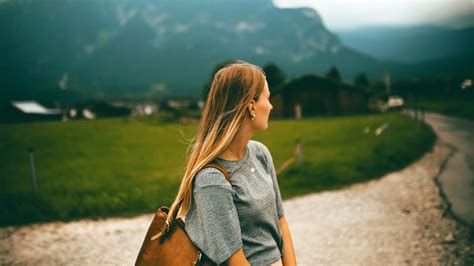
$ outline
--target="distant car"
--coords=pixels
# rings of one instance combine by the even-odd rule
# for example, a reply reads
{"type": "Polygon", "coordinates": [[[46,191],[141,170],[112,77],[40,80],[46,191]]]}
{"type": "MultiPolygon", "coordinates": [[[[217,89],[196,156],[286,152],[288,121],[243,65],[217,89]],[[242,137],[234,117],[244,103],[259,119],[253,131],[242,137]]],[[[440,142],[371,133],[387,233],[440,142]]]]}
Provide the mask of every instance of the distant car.
{"type": "Polygon", "coordinates": [[[401,109],[404,105],[404,100],[402,97],[394,95],[395,96],[389,96],[387,103],[388,109],[391,110],[396,110],[401,109]]]}

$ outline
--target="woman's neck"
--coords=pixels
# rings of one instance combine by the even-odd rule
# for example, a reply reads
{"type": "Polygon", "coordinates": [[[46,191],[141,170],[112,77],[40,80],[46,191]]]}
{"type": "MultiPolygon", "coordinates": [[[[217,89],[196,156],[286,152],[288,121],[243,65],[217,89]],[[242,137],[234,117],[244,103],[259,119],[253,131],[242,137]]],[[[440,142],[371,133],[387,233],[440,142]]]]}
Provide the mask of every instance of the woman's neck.
{"type": "Polygon", "coordinates": [[[218,157],[227,160],[240,160],[244,157],[246,150],[247,145],[253,134],[253,130],[245,123],[244,124],[241,128],[236,135],[234,139],[231,143],[228,148],[218,155],[218,157]]]}

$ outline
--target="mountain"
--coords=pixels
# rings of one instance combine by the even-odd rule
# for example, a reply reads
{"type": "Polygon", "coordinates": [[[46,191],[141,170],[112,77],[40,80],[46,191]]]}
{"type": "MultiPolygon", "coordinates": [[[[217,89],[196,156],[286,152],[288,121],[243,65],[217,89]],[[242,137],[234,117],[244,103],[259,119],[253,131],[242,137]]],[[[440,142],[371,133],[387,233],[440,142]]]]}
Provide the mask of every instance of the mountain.
{"type": "MultiPolygon", "coordinates": [[[[391,31],[386,35],[382,29],[377,31],[377,36],[359,41],[361,45],[345,44],[348,35],[341,34],[342,39],[327,29],[317,11],[308,8],[279,9],[270,0],[45,0],[19,0],[0,2],[0,91],[0,100],[23,99],[53,99],[59,101],[70,101],[92,97],[126,96],[131,97],[155,97],[171,95],[186,95],[199,96],[216,65],[224,61],[240,59],[262,66],[270,62],[277,64],[290,78],[306,74],[324,75],[332,66],[336,66],[345,81],[352,81],[355,75],[365,72],[370,80],[381,78],[386,70],[390,70],[392,79],[450,73],[456,69],[466,70],[473,65],[463,57],[466,51],[472,51],[471,29],[456,31],[437,28],[391,31]],[[441,50],[444,57],[433,63],[446,62],[455,67],[433,66],[424,60],[435,60],[432,56],[441,50]],[[397,51],[391,56],[382,58],[421,62],[417,64],[378,60],[377,56],[388,54],[390,49],[397,51]],[[403,39],[410,51],[397,49],[401,42],[394,37],[403,39]],[[451,49],[453,42],[457,49],[451,49]]],[[[359,32],[361,38],[368,35],[363,32],[359,32]]]]}
{"type": "MultiPolygon", "coordinates": [[[[385,27],[381,26],[369,27],[365,27],[354,30],[335,32],[340,38],[344,45],[372,56],[380,60],[390,60],[407,63],[418,63],[452,57],[460,57],[466,54],[471,54],[474,50],[474,27],[459,29],[454,29],[428,25],[429,26],[399,27],[385,27]]],[[[453,20],[453,23],[457,21],[465,21],[465,19],[453,20]]]]}
{"type": "Polygon", "coordinates": [[[441,22],[440,25],[444,25],[451,28],[458,29],[466,28],[470,27],[474,27],[474,16],[471,10],[471,13],[466,15],[448,19],[444,21],[441,22]]]}
{"type": "Polygon", "coordinates": [[[344,79],[351,80],[358,73],[365,72],[371,75],[379,75],[383,68],[377,60],[343,45],[337,36],[327,30],[316,10],[306,8],[280,9],[274,6],[271,0],[120,0],[116,1],[94,0],[48,0],[42,1],[24,0],[0,3],[0,54],[2,58],[0,62],[0,88],[10,95],[38,95],[38,91],[48,93],[71,91],[79,94],[108,95],[148,95],[185,94],[198,95],[216,64],[229,59],[241,59],[260,65],[270,62],[277,63],[289,76],[310,73],[324,73],[333,65],[338,67],[344,79]]]}

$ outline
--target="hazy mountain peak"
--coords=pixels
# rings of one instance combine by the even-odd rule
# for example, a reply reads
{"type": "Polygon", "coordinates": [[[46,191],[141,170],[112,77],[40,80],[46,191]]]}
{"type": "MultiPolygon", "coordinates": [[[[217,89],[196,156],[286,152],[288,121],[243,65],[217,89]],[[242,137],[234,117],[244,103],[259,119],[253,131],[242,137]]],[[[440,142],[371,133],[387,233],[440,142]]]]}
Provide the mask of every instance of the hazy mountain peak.
{"type": "Polygon", "coordinates": [[[71,1],[51,0],[46,4],[32,0],[19,2],[9,8],[1,9],[0,28],[11,36],[1,45],[0,53],[5,54],[4,69],[12,70],[0,79],[0,84],[14,88],[21,87],[38,87],[56,88],[59,80],[68,72],[68,89],[78,88],[84,91],[100,91],[105,94],[158,93],[152,84],[158,84],[172,92],[199,94],[200,89],[217,63],[231,59],[241,59],[260,65],[273,61],[290,75],[318,71],[323,74],[332,65],[340,65],[340,71],[350,79],[354,73],[362,70],[356,66],[360,59],[365,65],[372,60],[345,48],[334,34],[326,29],[318,12],[309,8],[281,9],[274,6],[271,0],[185,0],[71,1]]]}

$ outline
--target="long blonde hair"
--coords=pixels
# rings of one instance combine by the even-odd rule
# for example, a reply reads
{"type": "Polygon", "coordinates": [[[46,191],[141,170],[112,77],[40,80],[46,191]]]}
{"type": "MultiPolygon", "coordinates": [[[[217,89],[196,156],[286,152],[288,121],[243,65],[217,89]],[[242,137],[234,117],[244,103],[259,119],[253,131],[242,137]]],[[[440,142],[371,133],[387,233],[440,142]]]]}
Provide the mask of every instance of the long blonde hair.
{"type": "Polygon", "coordinates": [[[192,197],[192,188],[194,177],[202,168],[213,160],[230,145],[244,121],[250,117],[247,107],[251,100],[257,100],[264,88],[266,79],[265,74],[261,68],[243,61],[237,61],[226,65],[217,71],[213,78],[196,135],[188,148],[187,162],[179,190],[175,199],[169,210],[168,221],[172,221],[175,217],[183,219],[191,207],[192,197]]]}

